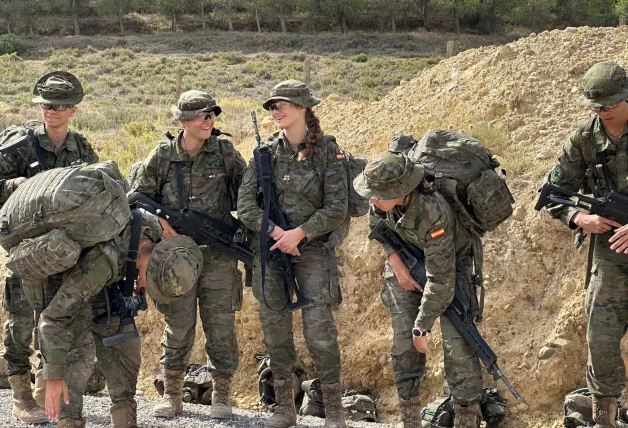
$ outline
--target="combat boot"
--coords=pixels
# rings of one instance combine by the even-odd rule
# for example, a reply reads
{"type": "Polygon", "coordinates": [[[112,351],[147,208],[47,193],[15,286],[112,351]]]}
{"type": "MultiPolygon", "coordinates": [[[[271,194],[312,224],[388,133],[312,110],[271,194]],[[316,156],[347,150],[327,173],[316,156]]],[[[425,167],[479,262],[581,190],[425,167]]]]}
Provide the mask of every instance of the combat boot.
{"type": "Polygon", "coordinates": [[[421,419],[420,412],[421,408],[419,395],[411,398],[405,399],[399,397],[401,416],[404,428],[421,428],[421,419]]]}
{"type": "Polygon", "coordinates": [[[294,398],[294,381],[291,379],[287,380],[274,380],[273,384],[277,406],[274,413],[271,417],[267,418],[264,424],[264,428],[287,428],[296,425],[297,419],[294,398]]]}
{"type": "Polygon", "coordinates": [[[85,428],[86,424],[85,423],[85,419],[77,419],[65,418],[60,420],[59,420],[57,424],[57,428],[85,428]]]}
{"type": "Polygon", "coordinates": [[[480,405],[477,403],[466,406],[463,406],[459,404],[454,404],[454,411],[455,415],[454,422],[454,428],[478,428],[478,414],[480,410],[480,405]]]}
{"type": "Polygon", "coordinates": [[[163,373],[164,383],[164,394],[162,400],[158,404],[154,406],[153,413],[153,417],[174,417],[182,414],[183,409],[182,394],[185,372],[181,370],[174,370],[164,369],[163,373]]]}
{"type": "Polygon", "coordinates": [[[341,387],[340,383],[335,383],[333,384],[321,384],[325,409],[325,428],[346,428],[346,423],[344,417],[344,413],[342,404],[341,387]]]}
{"type": "Polygon", "coordinates": [[[46,381],[43,377],[43,368],[38,368],[35,372],[35,382],[33,390],[33,397],[37,404],[41,409],[45,409],[45,391],[46,381]]]}
{"type": "Polygon", "coordinates": [[[13,403],[12,412],[14,416],[22,422],[28,424],[47,423],[48,419],[44,410],[39,407],[33,398],[32,394],[30,373],[26,373],[21,375],[13,375],[8,378],[13,394],[13,403]]]}
{"type": "Polygon", "coordinates": [[[617,410],[617,397],[600,397],[592,396],[592,407],[593,419],[597,428],[613,428],[616,426],[615,421],[617,410]]]}
{"type": "Polygon", "coordinates": [[[231,398],[231,376],[214,372],[212,376],[213,389],[212,393],[211,404],[210,417],[217,419],[228,419],[232,417],[231,398]]]}
{"type": "Polygon", "coordinates": [[[136,412],[137,406],[136,402],[128,400],[130,401],[124,401],[114,404],[110,407],[111,427],[109,428],[137,428],[137,419],[136,412]]]}

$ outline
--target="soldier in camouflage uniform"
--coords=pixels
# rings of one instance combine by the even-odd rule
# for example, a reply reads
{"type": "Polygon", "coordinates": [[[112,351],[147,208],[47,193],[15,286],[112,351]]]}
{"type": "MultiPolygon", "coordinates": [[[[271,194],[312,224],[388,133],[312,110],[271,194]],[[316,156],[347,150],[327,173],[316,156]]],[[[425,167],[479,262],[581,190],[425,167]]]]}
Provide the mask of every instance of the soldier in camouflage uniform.
{"type": "MultiPolygon", "coordinates": [[[[74,75],[62,70],[45,74],[34,87],[32,102],[40,105],[43,122],[29,122],[17,127],[10,127],[1,136],[9,142],[23,135],[28,135],[34,145],[35,141],[40,147],[49,169],[68,166],[75,162],[96,163],[98,159],[90,144],[83,135],[68,129],[68,122],[77,110],[76,106],[83,99],[83,91],[80,83],[74,75]]],[[[4,358],[8,364],[8,373],[13,392],[13,415],[24,423],[42,423],[47,421],[46,415],[33,399],[31,389],[29,351],[36,317],[23,292],[21,280],[9,273],[6,279],[3,308],[9,315],[4,327],[4,344],[6,351],[4,358]]],[[[34,149],[26,147],[18,153],[0,155],[0,204],[4,204],[16,188],[28,180],[34,173],[29,165],[38,160],[34,149]]],[[[48,280],[59,285],[61,278],[56,274],[48,280]]],[[[38,385],[42,384],[42,370],[37,370],[38,385]]],[[[43,401],[44,390],[36,387],[36,391],[43,401]]]]}
{"type": "Polygon", "coordinates": [[[401,238],[422,250],[425,255],[427,284],[417,284],[397,253],[383,242],[387,258],[383,272],[384,284],[380,298],[391,315],[393,331],[392,360],[404,428],[421,427],[419,395],[420,382],[425,372],[426,354],[431,354],[426,337],[438,317],[443,339],[445,374],[455,405],[455,428],[475,428],[482,391],[481,369],[478,358],[448,318],[442,315],[453,299],[456,282],[477,315],[477,303],[474,286],[471,281],[472,263],[472,235],[457,218],[448,202],[424,176],[423,167],[413,162],[404,155],[386,152],[367,165],[363,173],[356,177],[354,184],[356,192],[369,200],[372,205],[369,220],[372,228],[381,219],[385,219],[401,238]]]}
{"type": "MultiPolygon", "coordinates": [[[[579,209],[562,205],[557,205],[548,209],[552,216],[561,220],[571,229],[579,228],[591,234],[593,253],[585,309],[589,320],[587,334],[589,353],[586,375],[588,387],[593,397],[594,419],[598,427],[614,427],[617,400],[626,384],[626,372],[620,349],[620,342],[625,334],[628,317],[628,227],[579,209]]],[[[575,191],[588,187],[596,195],[602,196],[612,190],[628,195],[628,81],[625,71],[618,64],[611,62],[602,62],[591,67],[584,76],[580,103],[596,112],[596,116],[580,125],[567,139],[557,164],[550,173],[548,181],[563,188],[575,191]]]]}
{"type": "MultiPolygon", "coordinates": [[[[273,134],[267,142],[273,152],[272,181],[279,207],[286,214],[290,230],[284,230],[269,222],[268,235],[277,241],[271,250],[277,249],[291,255],[296,279],[304,295],[314,302],[313,306],[302,309],[303,333],[310,353],[322,382],[326,415],[326,428],[346,427],[341,403],[340,360],[337,332],[332,313],[341,302],[338,266],[334,247],[339,243],[334,232],[346,217],[348,206],[347,176],[341,152],[333,137],[324,134],[312,108],[320,102],[302,82],[291,80],[280,83],[274,87],[268,100],[263,104],[282,131],[273,134]],[[302,242],[306,243],[302,254],[296,246],[302,242]]],[[[270,263],[265,274],[265,284],[262,288],[260,275],[255,275],[253,289],[255,297],[260,301],[260,316],[266,349],[270,357],[277,407],[275,414],[266,420],[266,428],[285,428],[296,424],[292,375],[297,359],[292,332],[292,313],[287,309],[283,275],[270,263]]],[[[259,234],[264,211],[255,203],[259,184],[256,163],[252,158],[243,178],[238,201],[238,218],[254,233],[259,234]]],[[[260,260],[257,256],[255,264],[258,273],[260,260]]]]}
{"type": "MultiPolygon", "coordinates": [[[[235,226],[236,222],[230,212],[235,209],[238,191],[246,163],[234,146],[214,125],[221,109],[207,92],[192,90],[181,94],[176,106],[172,108],[175,119],[179,120],[183,130],[176,137],[160,142],[134,174],[133,190],[142,193],[171,209],[188,208],[235,226]],[[179,169],[180,183],[177,177],[179,169]]],[[[182,386],[194,340],[198,306],[206,340],[205,348],[213,380],[211,417],[222,419],[231,417],[231,379],[238,366],[238,347],[234,328],[235,312],[241,309],[243,288],[242,276],[237,267],[237,261],[211,247],[203,247],[204,269],[198,283],[191,292],[171,303],[157,305],[158,310],[164,314],[166,325],[162,341],[163,353],[161,357],[165,387],[165,393],[161,402],[155,406],[153,414],[158,417],[173,417],[182,414],[182,386]]],[[[176,234],[165,220],[160,219],[164,228],[164,237],[176,234]]]]}
{"type": "MultiPolygon", "coordinates": [[[[83,395],[88,379],[93,372],[94,356],[98,356],[98,361],[106,377],[110,397],[113,403],[110,409],[112,428],[137,428],[135,394],[141,359],[140,337],[105,347],[102,339],[117,333],[119,326],[119,318],[113,316],[108,323],[94,324],[91,319],[107,312],[108,304],[107,298],[108,286],[117,282],[126,275],[132,227],[130,220],[124,230],[114,239],[84,250],[75,267],[64,272],[61,284],[54,289],[47,287],[46,296],[52,296],[50,304],[42,311],[39,322],[41,352],[44,357],[44,377],[47,381],[46,388],[46,413],[50,420],[59,419],[58,428],[83,427],[87,424],[82,417],[83,395]]],[[[173,237],[155,244],[163,232],[155,216],[144,212],[136,266],[138,271],[137,292],[145,289],[155,302],[166,303],[187,292],[192,288],[202,268],[202,259],[200,250],[190,238],[182,236],[173,237]]],[[[32,302],[38,300],[38,287],[28,290],[29,283],[25,283],[25,290],[32,302]]]]}

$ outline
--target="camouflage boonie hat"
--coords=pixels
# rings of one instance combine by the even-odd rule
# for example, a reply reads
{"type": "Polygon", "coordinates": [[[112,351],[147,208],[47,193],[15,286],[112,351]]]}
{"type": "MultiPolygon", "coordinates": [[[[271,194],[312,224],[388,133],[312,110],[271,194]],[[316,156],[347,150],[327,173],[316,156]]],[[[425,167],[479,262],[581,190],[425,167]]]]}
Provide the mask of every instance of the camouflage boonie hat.
{"type": "Polygon", "coordinates": [[[414,163],[406,155],[386,152],[381,155],[367,164],[363,172],[356,177],[353,182],[355,190],[359,195],[367,199],[387,200],[399,198],[408,194],[420,183],[424,176],[424,170],[422,165],[414,163]]]}
{"type": "Polygon", "coordinates": [[[219,116],[222,111],[221,107],[217,105],[216,101],[205,91],[194,90],[190,90],[181,94],[176,105],[171,107],[171,111],[175,119],[180,120],[193,120],[201,113],[214,111],[215,115],[219,116]]]}
{"type": "Polygon", "coordinates": [[[45,75],[39,79],[33,90],[32,102],[38,104],[42,103],[47,104],[51,104],[73,106],[79,104],[83,98],[83,89],[81,84],[77,77],[70,73],[65,71],[55,71],[45,75]]]}
{"type": "Polygon", "coordinates": [[[203,265],[202,254],[200,249],[191,238],[183,235],[178,235],[163,240],[155,246],[148,263],[146,283],[148,293],[152,299],[159,303],[171,303],[177,297],[184,295],[193,288],[200,275],[203,265]]]}
{"type": "Polygon", "coordinates": [[[288,80],[278,83],[271,91],[270,98],[265,101],[263,105],[264,109],[269,110],[271,104],[277,101],[286,101],[300,106],[305,108],[317,106],[320,102],[320,100],[312,94],[310,90],[305,83],[297,80],[288,80]]]}
{"type": "Polygon", "coordinates": [[[579,102],[586,107],[597,107],[614,105],[620,102],[628,99],[628,83],[625,70],[616,63],[609,61],[596,63],[587,71],[583,79],[582,88],[582,94],[579,99],[579,102]]]}

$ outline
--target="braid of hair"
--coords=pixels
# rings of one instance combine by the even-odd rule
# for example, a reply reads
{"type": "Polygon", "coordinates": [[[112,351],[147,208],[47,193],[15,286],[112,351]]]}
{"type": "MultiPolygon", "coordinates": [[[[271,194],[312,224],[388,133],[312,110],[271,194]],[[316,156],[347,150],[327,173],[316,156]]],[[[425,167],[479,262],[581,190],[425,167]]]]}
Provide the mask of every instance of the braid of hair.
{"type": "Polygon", "coordinates": [[[305,121],[308,132],[304,140],[306,148],[300,151],[298,155],[298,160],[301,161],[306,159],[312,151],[317,154],[321,153],[320,149],[315,147],[315,143],[322,139],[325,135],[320,125],[320,120],[315,114],[311,107],[307,107],[305,115],[305,121]]]}

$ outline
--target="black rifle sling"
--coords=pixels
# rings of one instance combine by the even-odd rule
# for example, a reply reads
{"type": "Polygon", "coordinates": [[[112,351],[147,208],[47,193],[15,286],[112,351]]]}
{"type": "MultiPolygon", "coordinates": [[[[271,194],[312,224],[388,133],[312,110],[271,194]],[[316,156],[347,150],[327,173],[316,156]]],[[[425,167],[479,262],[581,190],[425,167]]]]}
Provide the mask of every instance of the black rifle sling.
{"type": "Polygon", "coordinates": [[[124,283],[123,294],[126,297],[131,297],[132,295],[134,284],[137,278],[138,274],[136,263],[139,257],[139,243],[141,235],[142,215],[138,209],[133,208],[131,211],[132,216],[131,237],[128,254],[126,274],[124,283]]]}
{"type": "Polygon", "coordinates": [[[260,235],[260,259],[261,281],[262,289],[264,288],[265,280],[265,271],[269,255],[268,238],[268,228],[270,212],[270,208],[272,203],[272,179],[271,152],[268,147],[260,148],[259,147],[254,150],[254,155],[256,159],[258,171],[258,178],[264,201],[264,209],[261,226],[260,235]]]}
{"type": "Polygon", "coordinates": [[[44,170],[48,170],[49,168],[47,162],[45,150],[43,148],[40,143],[39,133],[39,129],[36,129],[33,134],[34,136],[33,140],[33,144],[36,156],[41,169],[44,170]]]}
{"type": "Polygon", "coordinates": [[[181,162],[173,162],[175,172],[177,188],[177,192],[179,209],[183,210],[187,208],[187,204],[185,203],[184,188],[183,175],[182,171],[181,162]]]}

